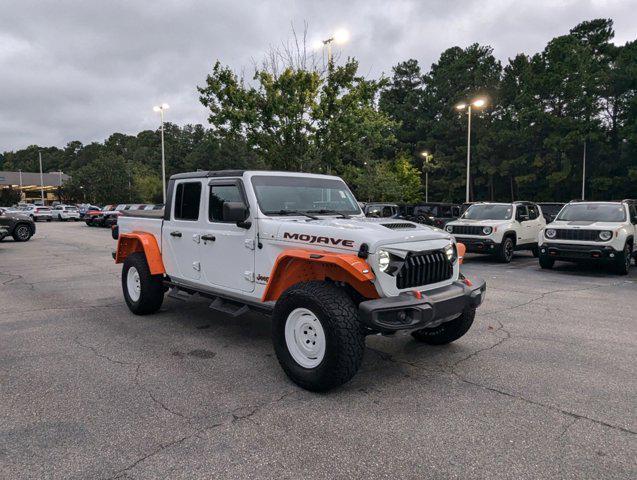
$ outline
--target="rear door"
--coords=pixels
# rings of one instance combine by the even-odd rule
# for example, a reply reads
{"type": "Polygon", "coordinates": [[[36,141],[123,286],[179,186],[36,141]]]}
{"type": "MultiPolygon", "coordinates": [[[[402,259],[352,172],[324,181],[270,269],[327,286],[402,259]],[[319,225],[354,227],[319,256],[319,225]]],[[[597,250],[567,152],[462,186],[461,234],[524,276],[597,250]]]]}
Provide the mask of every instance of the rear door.
{"type": "Polygon", "coordinates": [[[223,206],[225,202],[241,202],[248,205],[241,179],[214,180],[210,181],[206,188],[205,196],[206,216],[202,223],[201,262],[205,282],[214,287],[221,287],[239,292],[253,292],[255,287],[254,278],[255,246],[256,238],[256,221],[248,229],[237,226],[236,222],[228,222],[223,220],[223,206]]]}
{"type": "Polygon", "coordinates": [[[516,219],[519,223],[520,227],[517,236],[518,236],[517,245],[524,245],[532,242],[533,230],[534,229],[532,220],[530,220],[529,211],[526,205],[517,205],[516,210],[516,219]]]}
{"type": "Polygon", "coordinates": [[[199,280],[201,276],[201,266],[199,258],[200,235],[202,214],[202,202],[203,188],[201,179],[185,179],[175,181],[170,214],[170,218],[164,222],[162,230],[162,251],[168,253],[162,255],[165,267],[168,275],[187,280],[199,280]]]}
{"type": "Polygon", "coordinates": [[[541,212],[540,208],[537,205],[533,204],[528,206],[529,215],[530,221],[532,227],[531,238],[531,242],[536,243],[538,240],[539,233],[541,229],[545,227],[546,223],[545,219],[541,212]]]}

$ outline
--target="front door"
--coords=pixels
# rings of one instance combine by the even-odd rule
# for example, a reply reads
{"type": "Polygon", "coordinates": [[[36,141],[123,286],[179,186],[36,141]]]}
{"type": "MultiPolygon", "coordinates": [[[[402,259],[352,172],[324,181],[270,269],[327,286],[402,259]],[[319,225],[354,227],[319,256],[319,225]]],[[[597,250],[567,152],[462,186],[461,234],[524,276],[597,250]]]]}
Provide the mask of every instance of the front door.
{"type": "Polygon", "coordinates": [[[204,279],[210,286],[227,288],[240,292],[252,292],[255,288],[254,270],[256,233],[256,221],[248,228],[239,227],[235,222],[224,221],[223,206],[225,202],[242,202],[248,205],[241,180],[235,179],[229,180],[212,180],[207,187],[205,198],[206,208],[206,217],[202,223],[201,250],[201,260],[204,279]]]}
{"type": "Polygon", "coordinates": [[[190,280],[199,280],[201,276],[200,251],[200,237],[203,214],[202,202],[203,192],[202,180],[195,180],[185,179],[176,181],[174,188],[173,201],[171,206],[170,219],[164,222],[162,230],[162,250],[168,249],[168,254],[163,256],[168,276],[190,280]]]}

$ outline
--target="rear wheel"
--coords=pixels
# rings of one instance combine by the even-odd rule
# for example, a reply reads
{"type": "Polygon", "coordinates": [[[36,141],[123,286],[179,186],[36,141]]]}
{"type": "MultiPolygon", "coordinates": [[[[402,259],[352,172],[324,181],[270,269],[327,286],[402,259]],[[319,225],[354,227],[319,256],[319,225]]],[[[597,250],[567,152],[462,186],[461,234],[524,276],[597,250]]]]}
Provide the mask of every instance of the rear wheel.
{"type": "Polygon", "coordinates": [[[144,253],[136,252],[126,257],[122,271],[122,286],[125,300],[129,308],[134,314],[143,315],[157,312],[163,303],[164,293],[162,275],[151,275],[144,253]]]}
{"type": "Polygon", "coordinates": [[[441,345],[450,343],[460,338],[466,334],[472,325],[475,315],[475,308],[464,312],[457,318],[435,327],[422,329],[412,332],[412,335],[417,341],[432,345],[441,345]]]}
{"type": "Polygon", "coordinates": [[[622,254],[618,255],[615,261],[616,262],[614,268],[615,272],[620,275],[626,275],[629,273],[631,264],[632,246],[628,241],[625,246],[622,254]]]}
{"type": "Polygon", "coordinates": [[[15,241],[20,242],[24,242],[30,239],[32,235],[32,231],[29,225],[25,223],[20,223],[15,227],[12,235],[15,241]]]}
{"type": "Polygon", "coordinates": [[[515,246],[511,237],[505,237],[502,242],[497,253],[497,256],[500,261],[504,263],[510,263],[513,257],[514,251],[515,246]]]}
{"type": "Polygon", "coordinates": [[[324,282],[308,282],[295,285],[286,291],[277,301],[272,318],[272,338],[276,354],[281,366],[290,379],[303,388],[313,391],[325,391],[343,384],[350,380],[358,370],[362,361],[365,343],[358,319],[358,314],[355,304],[345,291],[330,283],[324,282]]]}

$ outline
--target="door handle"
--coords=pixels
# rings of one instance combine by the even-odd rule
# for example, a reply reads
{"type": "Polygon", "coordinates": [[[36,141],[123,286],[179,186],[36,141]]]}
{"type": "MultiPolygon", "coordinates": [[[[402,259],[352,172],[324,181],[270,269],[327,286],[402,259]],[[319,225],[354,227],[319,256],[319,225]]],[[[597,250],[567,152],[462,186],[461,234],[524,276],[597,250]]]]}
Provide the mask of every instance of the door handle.
{"type": "Polygon", "coordinates": [[[201,240],[206,241],[215,241],[216,239],[217,238],[213,235],[212,235],[206,234],[208,235],[203,235],[201,236],[201,240]]]}
{"type": "Polygon", "coordinates": [[[182,233],[177,231],[172,231],[170,234],[171,236],[176,237],[182,237],[182,233]]]}

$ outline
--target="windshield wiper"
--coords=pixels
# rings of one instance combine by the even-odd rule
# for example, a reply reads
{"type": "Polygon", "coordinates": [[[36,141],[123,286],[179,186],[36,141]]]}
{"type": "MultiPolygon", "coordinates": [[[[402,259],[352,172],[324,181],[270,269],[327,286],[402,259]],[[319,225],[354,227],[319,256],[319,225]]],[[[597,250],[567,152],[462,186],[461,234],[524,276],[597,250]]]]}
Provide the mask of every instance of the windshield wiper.
{"type": "Polygon", "coordinates": [[[348,215],[338,211],[326,209],[321,209],[319,210],[309,210],[308,212],[320,214],[331,214],[338,215],[340,219],[341,218],[347,219],[352,218],[348,215]]]}
{"type": "Polygon", "coordinates": [[[319,218],[315,216],[311,215],[306,212],[297,210],[287,210],[283,209],[276,212],[265,212],[266,214],[285,215],[296,215],[305,216],[313,220],[319,220],[319,218]]]}

